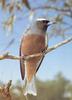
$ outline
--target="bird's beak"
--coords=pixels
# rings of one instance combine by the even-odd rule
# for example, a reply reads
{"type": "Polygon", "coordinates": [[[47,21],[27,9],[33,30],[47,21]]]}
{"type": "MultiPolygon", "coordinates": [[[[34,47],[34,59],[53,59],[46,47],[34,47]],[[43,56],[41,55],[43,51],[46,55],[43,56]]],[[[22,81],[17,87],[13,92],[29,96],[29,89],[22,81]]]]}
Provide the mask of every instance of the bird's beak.
{"type": "Polygon", "coordinates": [[[53,24],[56,24],[56,21],[51,21],[48,23],[48,27],[49,26],[53,24]]]}

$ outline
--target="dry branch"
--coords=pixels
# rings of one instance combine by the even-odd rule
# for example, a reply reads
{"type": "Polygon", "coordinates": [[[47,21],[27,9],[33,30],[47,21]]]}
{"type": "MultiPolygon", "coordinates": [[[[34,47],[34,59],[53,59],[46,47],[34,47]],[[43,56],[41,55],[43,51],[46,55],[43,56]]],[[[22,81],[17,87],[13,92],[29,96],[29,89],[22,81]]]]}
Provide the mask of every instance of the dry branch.
{"type": "Polygon", "coordinates": [[[7,59],[19,60],[23,58],[25,60],[27,60],[34,57],[42,56],[54,50],[59,47],[68,43],[72,41],[72,37],[70,38],[65,40],[51,47],[46,49],[42,54],[42,52],[40,53],[35,54],[24,57],[16,56],[10,55],[9,52],[7,52],[4,54],[0,56],[0,60],[7,59]]]}
{"type": "Polygon", "coordinates": [[[70,9],[68,8],[66,9],[62,8],[58,8],[54,6],[55,7],[47,5],[42,5],[44,6],[41,6],[33,8],[31,9],[34,11],[41,9],[41,10],[44,9],[50,9],[62,12],[67,12],[65,13],[70,12],[70,9]]]}

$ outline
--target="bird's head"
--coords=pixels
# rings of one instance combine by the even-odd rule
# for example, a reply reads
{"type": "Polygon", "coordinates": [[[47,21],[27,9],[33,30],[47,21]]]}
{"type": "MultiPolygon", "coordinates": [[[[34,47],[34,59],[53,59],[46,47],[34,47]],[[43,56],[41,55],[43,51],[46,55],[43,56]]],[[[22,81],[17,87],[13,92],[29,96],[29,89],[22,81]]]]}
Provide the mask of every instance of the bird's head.
{"type": "Polygon", "coordinates": [[[55,21],[50,21],[47,19],[43,18],[39,18],[35,20],[32,25],[31,28],[34,34],[35,32],[35,34],[38,33],[36,34],[41,33],[46,33],[48,26],[53,25],[51,24],[55,24],[55,21]]]}
{"type": "Polygon", "coordinates": [[[38,18],[35,22],[37,28],[45,32],[46,32],[46,31],[48,27],[49,26],[55,23],[55,21],[52,22],[44,18],[38,18]]]}

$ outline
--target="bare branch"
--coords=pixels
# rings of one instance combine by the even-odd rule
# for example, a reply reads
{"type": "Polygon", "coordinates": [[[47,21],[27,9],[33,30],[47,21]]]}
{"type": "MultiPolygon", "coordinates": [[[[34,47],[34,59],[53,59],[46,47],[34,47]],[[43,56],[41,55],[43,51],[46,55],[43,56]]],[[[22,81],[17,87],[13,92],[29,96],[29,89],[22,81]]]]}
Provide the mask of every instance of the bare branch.
{"type": "Polygon", "coordinates": [[[24,57],[22,56],[23,57],[18,56],[20,57],[11,55],[10,56],[9,52],[4,53],[6,54],[0,55],[0,60],[7,59],[19,60],[23,58],[25,60],[27,60],[34,57],[42,56],[54,50],[59,47],[64,45],[72,41],[72,37],[70,38],[65,40],[51,47],[46,49],[42,54],[42,52],[40,53],[35,54],[24,57]]]}
{"type": "Polygon", "coordinates": [[[31,9],[34,11],[41,9],[50,9],[58,11],[64,12],[68,13],[66,12],[70,12],[70,11],[69,7],[68,9],[63,8],[59,8],[47,5],[42,5],[44,6],[41,6],[33,8],[31,9]]]}
{"type": "Polygon", "coordinates": [[[52,47],[48,48],[46,51],[46,53],[51,52],[53,50],[54,50],[59,47],[72,41],[72,37],[69,39],[67,39],[57,44],[52,47]]]}
{"type": "Polygon", "coordinates": [[[0,56],[0,60],[6,59],[10,59],[19,60],[20,58],[21,57],[14,56],[9,54],[9,52],[6,52],[6,53],[0,56]]]}
{"type": "Polygon", "coordinates": [[[54,10],[58,12],[61,12],[62,14],[67,16],[71,18],[71,11],[72,13],[71,8],[67,7],[69,8],[59,8],[54,6],[44,5],[42,6],[35,7],[31,9],[32,11],[43,10],[49,10],[47,9],[52,10],[54,10]]]}

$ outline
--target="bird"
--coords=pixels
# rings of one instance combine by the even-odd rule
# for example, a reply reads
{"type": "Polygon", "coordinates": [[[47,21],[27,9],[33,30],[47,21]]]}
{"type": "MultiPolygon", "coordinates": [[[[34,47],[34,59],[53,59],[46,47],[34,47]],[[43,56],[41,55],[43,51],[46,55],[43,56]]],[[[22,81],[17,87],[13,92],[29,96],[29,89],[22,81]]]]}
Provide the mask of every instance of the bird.
{"type": "MultiPolygon", "coordinates": [[[[54,23],[50,21],[47,19],[43,18],[39,18],[35,20],[23,35],[21,40],[19,52],[20,57],[25,57],[31,55],[39,53],[43,53],[48,46],[48,34],[46,33],[48,26],[49,26],[54,23]]],[[[30,94],[36,96],[37,96],[37,93],[35,81],[35,76],[37,72],[38,71],[41,64],[44,58],[44,54],[43,56],[35,57],[31,58],[27,60],[25,60],[22,58],[20,60],[20,69],[22,80],[24,80],[25,78],[26,82],[26,86],[24,91],[24,95],[26,95],[30,94]]]]}

